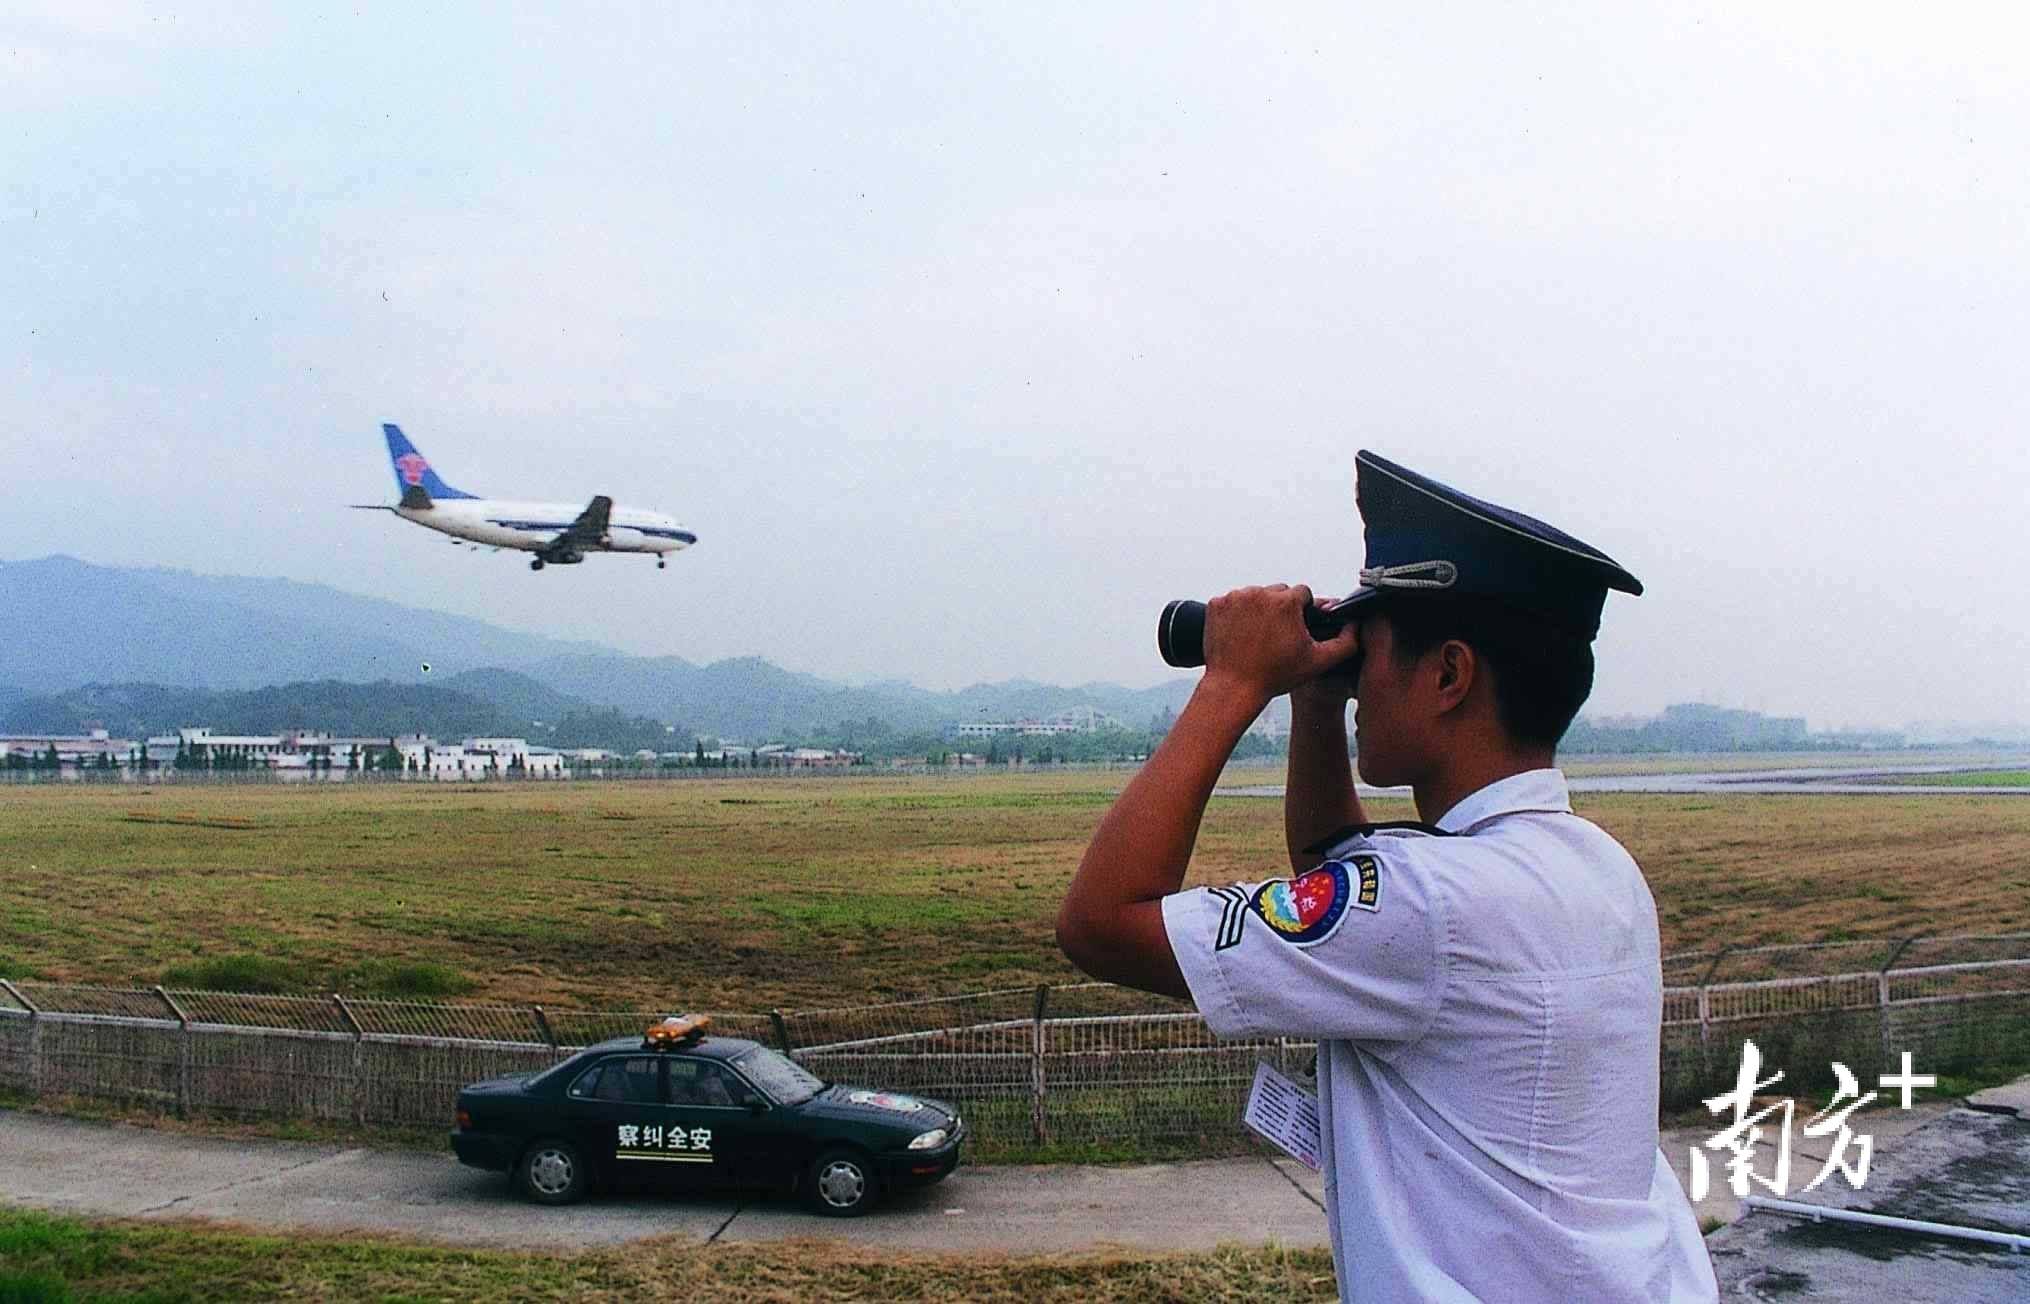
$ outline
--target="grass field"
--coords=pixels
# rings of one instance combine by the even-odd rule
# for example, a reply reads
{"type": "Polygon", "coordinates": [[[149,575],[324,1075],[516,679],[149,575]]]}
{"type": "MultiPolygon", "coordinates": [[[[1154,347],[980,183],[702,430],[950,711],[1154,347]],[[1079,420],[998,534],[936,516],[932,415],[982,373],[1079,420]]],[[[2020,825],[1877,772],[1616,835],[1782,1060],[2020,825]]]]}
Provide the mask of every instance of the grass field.
{"type": "MultiPolygon", "coordinates": [[[[448,995],[585,1006],[814,1007],[1075,978],[1051,939],[1056,904],[1089,835],[1126,775],[1089,771],[948,776],[462,786],[0,787],[0,975],[96,982],[448,995]]],[[[1621,839],[1645,868],[1657,897],[1666,950],[1864,937],[2030,930],[2030,800],[1969,796],[1587,796],[1579,808],[1621,839]]],[[[1234,796],[1211,803],[1191,875],[1194,883],[1265,877],[1282,871],[1280,802],[1234,796]]],[[[1400,802],[1379,804],[1377,818],[1407,817],[1400,802]]]]}
{"type": "Polygon", "coordinates": [[[1327,1300],[1336,1298],[1331,1258],[1325,1250],[1226,1249],[1191,1255],[941,1256],[861,1250],[813,1241],[733,1247],[654,1240],[580,1254],[543,1254],[428,1247],[379,1238],[255,1235],[200,1224],[106,1223],[0,1208],[0,1300],[13,1304],[66,1304],[93,1300],[236,1301],[251,1299],[335,1299],[521,1301],[698,1300],[780,1304],[815,1299],[907,1301],[960,1299],[1003,1302],[1167,1300],[1180,1304],[1247,1299],[1327,1300]]]}

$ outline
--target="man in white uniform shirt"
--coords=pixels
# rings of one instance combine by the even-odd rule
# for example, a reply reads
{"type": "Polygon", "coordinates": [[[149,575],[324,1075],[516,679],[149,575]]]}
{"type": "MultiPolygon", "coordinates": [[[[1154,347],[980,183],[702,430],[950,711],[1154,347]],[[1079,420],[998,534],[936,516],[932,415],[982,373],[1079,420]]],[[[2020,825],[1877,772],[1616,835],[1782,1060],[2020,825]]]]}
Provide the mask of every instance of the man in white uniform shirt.
{"type": "Polygon", "coordinates": [[[1216,1035],[1317,1038],[1327,1220],[1344,1300],[1715,1301],[1717,1284],[1687,1200],[1657,1145],[1661,980],[1655,906],[1637,865],[1609,835],[1573,813],[1553,749],[1592,686],[1592,641],[1609,588],[1639,595],[1641,584],[1604,554],[1539,521],[1466,495],[1364,451],[1356,463],[1368,558],[1355,594],[1310,614],[1331,636],[1306,631],[1313,595],[1303,586],[1238,590],[1209,604],[1202,634],[1206,673],[1162,745],[1118,799],[1089,846],[1059,914],[1058,939],[1070,958],[1096,976],[1193,1000],[1216,1035]],[[1292,878],[1180,892],[1204,805],[1234,744],[1272,698],[1293,697],[1285,823],[1292,878]],[[1353,698],[1361,774],[1375,785],[1411,787],[1422,823],[1369,824],[1355,791],[1344,721],[1353,698]]]}

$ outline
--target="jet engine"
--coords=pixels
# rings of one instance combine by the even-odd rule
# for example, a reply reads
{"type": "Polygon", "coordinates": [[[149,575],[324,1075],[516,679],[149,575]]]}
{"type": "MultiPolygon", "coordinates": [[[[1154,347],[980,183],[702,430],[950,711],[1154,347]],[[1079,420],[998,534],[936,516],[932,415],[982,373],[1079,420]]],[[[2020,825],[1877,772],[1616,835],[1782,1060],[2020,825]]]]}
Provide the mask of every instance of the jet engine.
{"type": "Polygon", "coordinates": [[[614,527],[609,529],[602,539],[603,544],[609,549],[621,551],[646,551],[647,537],[638,529],[623,527],[614,527]]]}

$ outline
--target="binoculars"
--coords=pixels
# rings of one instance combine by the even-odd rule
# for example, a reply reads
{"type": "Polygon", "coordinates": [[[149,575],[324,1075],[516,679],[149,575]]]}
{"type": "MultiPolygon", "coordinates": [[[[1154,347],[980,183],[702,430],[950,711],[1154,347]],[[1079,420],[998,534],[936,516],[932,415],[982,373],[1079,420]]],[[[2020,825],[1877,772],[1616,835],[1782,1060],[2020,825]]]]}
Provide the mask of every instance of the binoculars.
{"type": "MultiPolygon", "coordinates": [[[[1159,653],[1167,664],[1179,668],[1194,668],[1205,664],[1204,635],[1207,607],[1203,602],[1180,599],[1167,604],[1159,619],[1157,635],[1159,653]]],[[[1339,608],[1329,609],[1314,606],[1306,608],[1303,618],[1307,629],[1315,641],[1329,641],[1357,614],[1343,605],[1339,608]]]]}

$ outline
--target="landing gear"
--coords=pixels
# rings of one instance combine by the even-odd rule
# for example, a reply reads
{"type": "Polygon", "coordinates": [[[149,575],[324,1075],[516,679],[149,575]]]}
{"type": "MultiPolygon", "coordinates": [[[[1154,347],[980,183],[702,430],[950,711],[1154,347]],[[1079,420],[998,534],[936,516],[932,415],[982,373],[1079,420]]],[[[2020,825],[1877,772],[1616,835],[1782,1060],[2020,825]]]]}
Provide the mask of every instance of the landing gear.
{"type": "Polygon", "coordinates": [[[545,565],[544,560],[539,557],[531,560],[529,568],[533,571],[539,571],[543,569],[545,565]]]}
{"type": "Polygon", "coordinates": [[[657,569],[666,569],[666,560],[660,557],[657,559],[657,569]]]}

